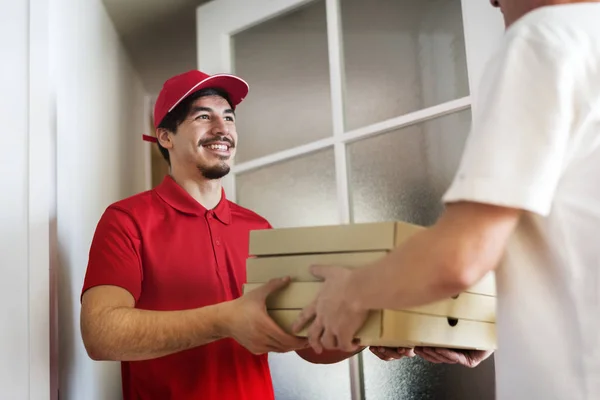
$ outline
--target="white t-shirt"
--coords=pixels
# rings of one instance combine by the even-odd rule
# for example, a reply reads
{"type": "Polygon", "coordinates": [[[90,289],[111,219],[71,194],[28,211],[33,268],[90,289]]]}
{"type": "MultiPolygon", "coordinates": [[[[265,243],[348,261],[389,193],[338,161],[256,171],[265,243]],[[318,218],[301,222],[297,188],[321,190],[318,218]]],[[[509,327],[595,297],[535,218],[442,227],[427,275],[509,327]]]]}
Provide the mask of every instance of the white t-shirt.
{"type": "Polygon", "coordinates": [[[581,3],[540,8],[526,15],[509,28],[500,47],[488,64],[474,110],[473,127],[455,180],[443,198],[445,202],[464,200],[522,209],[526,212],[510,241],[505,258],[496,272],[498,299],[497,323],[499,346],[496,356],[497,392],[499,400],[600,400],[600,3],[581,3]]]}

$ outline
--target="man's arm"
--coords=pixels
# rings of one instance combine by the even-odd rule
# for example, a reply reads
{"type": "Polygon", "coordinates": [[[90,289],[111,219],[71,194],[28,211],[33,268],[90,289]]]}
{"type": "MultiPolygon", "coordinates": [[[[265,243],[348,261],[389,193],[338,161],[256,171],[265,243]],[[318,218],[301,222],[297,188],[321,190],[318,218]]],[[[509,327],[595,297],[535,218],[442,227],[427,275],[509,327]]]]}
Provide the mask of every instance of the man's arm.
{"type": "Polygon", "coordinates": [[[160,312],[136,309],[134,307],[135,302],[133,296],[125,289],[115,286],[97,286],[87,291],[83,296],[81,312],[81,329],[83,341],[89,356],[95,360],[109,360],[130,361],[152,359],[206,344],[225,337],[224,312],[228,304],[224,303],[193,310],[160,312]]]}
{"type": "Polygon", "coordinates": [[[284,287],[290,281],[284,278],[269,282],[253,292],[232,301],[196,309],[180,311],[155,311],[136,309],[133,296],[125,289],[115,286],[98,286],[87,290],[83,296],[81,312],[81,329],[83,341],[89,356],[95,360],[134,361],[157,358],[206,344],[224,338],[233,338],[254,354],[260,354],[272,351],[277,352],[284,352],[306,347],[306,340],[288,335],[273,322],[265,311],[265,300],[268,295],[284,287]]]}
{"type": "Polygon", "coordinates": [[[514,209],[469,202],[459,202],[447,205],[447,209],[436,225],[415,235],[400,247],[394,250],[386,257],[370,266],[356,270],[352,278],[352,297],[360,309],[397,309],[416,306],[448,298],[461,292],[474,285],[487,273],[495,268],[503,255],[507,243],[520,218],[521,211],[514,209]]]}
{"type": "Polygon", "coordinates": [[[314,275],[324,280],[323,287],[314,302],[304,308],[293,325],[292,332],[298,332],[309,323],[308,341],[317,354],[321,354],[324,349],[350,351],[357,350],[357,345],[352,339],[366,319],[370,310],[385,309],[400,309],[417,306],[449,298],[473,285],[497,265],[504,252],[506,244],[520,217],[521,211],[507,208],[466,202],[458,202],[450,206],[435,226],[416,234],[381,260],[361,268],[351,269],[335,266],[315,266],[310,269],[314,275]]]}

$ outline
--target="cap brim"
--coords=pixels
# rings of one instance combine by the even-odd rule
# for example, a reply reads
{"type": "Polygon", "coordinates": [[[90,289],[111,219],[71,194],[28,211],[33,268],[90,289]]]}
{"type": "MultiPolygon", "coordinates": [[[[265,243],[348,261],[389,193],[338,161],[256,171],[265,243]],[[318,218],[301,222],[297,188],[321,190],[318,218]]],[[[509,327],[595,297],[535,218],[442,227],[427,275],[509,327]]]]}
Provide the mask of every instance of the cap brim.
{"type": "Polygon", "coordinates": [[[179,103],[192,94],[200,90],[208,88],[218,88],[228,93],[231,103],[234,108],[244,100],[249,91],[249,86],[247,82],[236,76],[228,74],[215,74],[203,80],[193,87],[176,102],[169,110],[170,113],[179,103]]]}

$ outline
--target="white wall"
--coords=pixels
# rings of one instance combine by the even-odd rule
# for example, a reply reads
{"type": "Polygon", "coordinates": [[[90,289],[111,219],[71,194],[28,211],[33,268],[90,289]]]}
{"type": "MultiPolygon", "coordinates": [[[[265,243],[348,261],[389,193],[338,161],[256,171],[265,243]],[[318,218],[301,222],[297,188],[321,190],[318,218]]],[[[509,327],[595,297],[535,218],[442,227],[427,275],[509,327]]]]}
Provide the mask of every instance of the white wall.
{"type": "Polygon", "coordinates": [[[28,142],[28,116],[29,104],[28,91],[29,77],[27,68],[29,52],[28,27],[28,4],[24,2],[3,2],[0,17],[0,52],[2,59],[0,70],[0,119],[3,133],[0,182],[3,192],[0,196],[0,280],[0,361],[0,398],[26,399],[29,395],[29,324],[28,313],[29,303],[28,288],[29,282],[28,237],[29,233],[28,216],[29,209],[28,176],[29,149],[28,142]]]}
{"type": "Polygon", "coordinates": [[[50,186],[49,177],[50,161],[49,146],[50,128],[49,124],[48,59],[47,20],[44,16],[47,9],[47,0],[31,0],[12,2],[3,0],[0,4],[0,120],[3,137],[3,149],[0,159],[0,186],[2,190],[0,197],[0,299],[0,399],[36,399],[49,398],[49,356],[48,267],[49,227],[48,209],[50,186]]]}
{"type": "Polygon", "coordinates": [[[4,145],[0,161],[0,275],[0,399],[56,399],[59,382],[61,399],[118,399],[121,395],[119,366],[115,363],[95,363],[89,360],[82,345],[79,332],[79,296],[85,270],[90,242],[98,219],[107,205],[114,201],[145,189],[149,180],[149,147],[139,139],[147,126],[146,98],[140,81],[102,5],[99,0],[3,0],[0,4],[0,120],[4,145]]]}
{"type": "Polygon", "coordinates": [[[117,399],[121,397],[120,364],[92,362],[87,356],[81,340],[79,327],[80,293],[88,258],[89,247],[97,222],[105,208],[112,202],[146,189],[147,178],[145,168],[149,160],[148,144],[141,140],[141,134],[145,132],[145,96],[141,82],[100,0],[53,0],[51,14],[52,64],[57,100],[56,124],[58,132],[56,146],[57,208],[59,333],[60,337],[60,400],[72,400],[117,399]]]}

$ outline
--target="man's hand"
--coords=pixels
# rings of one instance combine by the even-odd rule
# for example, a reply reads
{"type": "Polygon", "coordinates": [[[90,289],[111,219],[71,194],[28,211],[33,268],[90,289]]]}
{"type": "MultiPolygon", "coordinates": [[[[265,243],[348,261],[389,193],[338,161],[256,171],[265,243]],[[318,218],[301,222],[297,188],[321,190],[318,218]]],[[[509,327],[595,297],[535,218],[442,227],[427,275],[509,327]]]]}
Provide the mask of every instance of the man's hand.
{"type": "Polygon", "coordinates": [[[286,352],[309,347],[307,339],[292,336],[283,331],[268,315],[265,302],[269,295],[283,288],[289,284],[289,277],[280,279],[273,279],[258,289],[254,290],[231,302],[224,316],[225,320],[223,326],[227,336],[232,338],[254,354],[263,354],[269,352],[286,352]]]}
{"type": "Polygon", "coordinates": [[[415,350],[415,354],[430,362],[434,363],[457,364],[471,368],[475,367],[488,358],[494,352],[492,351],[462,350],[441,348],[421,347],[417,347],[415,350]]]}
{"type": "Polygon", "coordinates": [[[386,347],[372,346],[369,348],[371,352],[382,360],[385,361],[399,360],[405,357],[411,358],[415,356],[415,353],[413,349],[400,347],[401,348],[394,348],[386,347]]]}
{"type": "Polygon", "coordinates": [[[351,352],[357,351],[360,347],[354,340],[354,336],[364,323],[368,315],[368,310],[361,309],[358,304],[352,302],[352,278],[353,270],[338,266],[312,266],[311,271],[314,276],[324,279],[323,287],[314,302],[304,309],[293,325],[293,332],[299,332],[303,327],[312,322],[308,331],[308,341],[316,353],[320,354],[324,349],[351,352]]]}
{"type": "Polygon", "coordinates": [[[406,357],[412,358],[416,355],[430,362],[438,364],[457,364],[472,368],[477,366],[491,355],[494,351],[486,351],[464,350],[442,348],[422,347],[417,347],[413,349],[403,348],[375,347],[369,348],[376,356],[385,361],[397,360],[406,357]]]}

